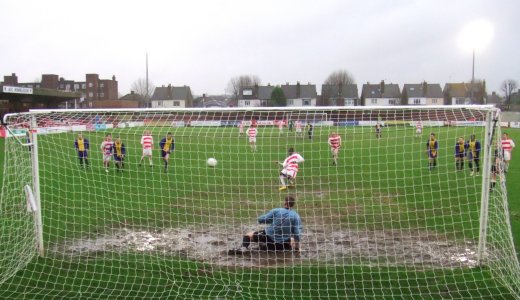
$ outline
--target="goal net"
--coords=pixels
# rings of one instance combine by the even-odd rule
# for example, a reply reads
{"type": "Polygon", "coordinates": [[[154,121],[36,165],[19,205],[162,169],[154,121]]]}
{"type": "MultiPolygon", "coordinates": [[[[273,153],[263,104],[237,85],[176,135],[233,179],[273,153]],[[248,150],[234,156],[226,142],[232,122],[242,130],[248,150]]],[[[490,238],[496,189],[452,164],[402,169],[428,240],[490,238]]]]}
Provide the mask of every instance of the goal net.
{"type": "Polygon", "coordinates": [[[520,297],[520,269],[510,226],[500,126],[500,111],[488,106],[400,107],[211,109],[148,110],[71,110],[39,111],[5,116],[9,135],[4,139],[2,186],[0,202],[0,298],[155,299],[279,299],[410,298],[510,299],[520,297]],[[302,156],[296,175],[279,165],[289,156],[289,147],[302,156]],[[291,210],[301,217],[301,233],[294,217],[288,221],[270,210],[286,216],[285,200],[288,195],[297,199],[291,210]],[[342,140],[335,160],[328,141],[335,132],[342,140]],[[217,159],[214,167],[207,164],[208,158],[217,159]],[[142,147],[152,144],[149,156],[142,147]]]}

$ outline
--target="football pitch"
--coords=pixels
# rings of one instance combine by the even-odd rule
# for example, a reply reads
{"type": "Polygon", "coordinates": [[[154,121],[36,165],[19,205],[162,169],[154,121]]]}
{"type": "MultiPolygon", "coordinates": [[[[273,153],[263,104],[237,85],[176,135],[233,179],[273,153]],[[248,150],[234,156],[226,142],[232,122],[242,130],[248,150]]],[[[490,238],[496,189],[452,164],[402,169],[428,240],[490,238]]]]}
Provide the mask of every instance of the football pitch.
{"type": "MultiPolygon", "coordinates": [[[[80,167],[74,147],[75,133],[39,135],[39,149],[41,195],[46,257],[35,257],[28,265],[0,286],[0,299],[276,299],[302,298],[306,299],[383,298],[402,299],[471,298],[510,299],[510,293],[498,283],[486,267],[478,267],[470,263],[459,265],[447,258],[409,256],[399,252],[397,242],[413,236],[424,236],[423,244],[429,240],[446,241],[449,251],[457,252],[460,244],[473,250],[478,239],[482,176],[470,176],[467,163],[464,172],[456,172],[453,154],[456,137],[474,134],[484,143],[483,129],[479,127],[443,127],[434,129],[439,141],[439,158],[437,167],[430,172],[425,151],[429,128],[419,138],[412,127],[392,126],[384,128],[382,138],[377,140],[372,127],[316,127],[311,140],[305,132],[301,138],[286,130],[281,134],[274,128],[259,128],[257,153],[251,151],[246,136],[239,136],[236,128],[181,127],[177,128],[151,128],[155,145],[153,166],[139,165],[142,128],[117,129],[84,133],[90,142],[90,168],[80,167]],[[283,197],[288,194],[297,196],[296,209],[303,221],[302,257],[273,262],[266,258],[253,260],[225,256],[223,251],[238,245],[244,232],[258,227],[255,219],[272,208],[282,206],[283,197]],[[106,132],[121,137],[127,148],[124,172],[117,172],[112,163],[109,174],[103,170],[100,146],[106,132]],[[291,146],[304,157],[294,189],[278,192],[280,167],[274,162],[284,160],[291,146]],[[381,236],[393,236],[393,244],[385,243],[394,252],[391,256],[356,248],[360,240],[381,236]],[[175,138],[175,149],[165,172],[158,150],[158,141],[170,130],[175,138]],[[327,138],[335,129],[343,138],[338,166],[332,166],[327,138]],[[183,244],[177,237],[183,235],[199,242],[185,241],[187,247],[171,247],[168,243],[183,244]],[[329,243],[328,236],[344,237],[351,234],[345,244],[329,243]],[[215,168],[208,167],[205,162],[212,156],[219,161],[215,168]],[[163,237],[164,243],[158,246],[152,240],[163,237]]],[[[516,153],[513,157],[507,177],[509,210],[516,249],[520,248],[520,161],[516,153]]],[[[520,142],[520,130],[504,129],[515,141],[520,142]]],[[[5,161],[4,141],[0,139],[0,163],[5,161]]]]}

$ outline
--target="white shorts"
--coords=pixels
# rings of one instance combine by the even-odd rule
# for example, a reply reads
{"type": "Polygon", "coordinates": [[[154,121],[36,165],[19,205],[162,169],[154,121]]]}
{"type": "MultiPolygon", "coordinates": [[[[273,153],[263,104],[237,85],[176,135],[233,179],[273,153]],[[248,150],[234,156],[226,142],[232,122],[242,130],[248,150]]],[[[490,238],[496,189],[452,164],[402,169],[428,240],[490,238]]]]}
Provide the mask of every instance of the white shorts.
{"type": "Polygon", "coordinates": [[[256,143],[256,137],[250,137],[249,140],[250,143],[256,143]]]}
{"type": "Polygon", "coordinates": [[[511,160],[511,151],[508,151],[504,150],[504,161],[508,162],[509,161],[511,160]]]}
{"type": "Polygon", "coordinates": [[[302,131],[302,129],[300,128],[296,128],[296,132],[299,133],[303,132],[302,131]]]}
{"type": "Polygon", "coordinates": [[[337,155],[339,152],[339,148],[331,148],[331,153],[335,155],[337,155]]]}
{"type": "Polygon", "coordinates": [[[422,129],[416,129],[416,133],[419,134],[423,133],[422,132],[422,129]]]}
{"type": "Polygon", "coordinates": [[[282,175],[284,175],[289,178],[295,178],[297,174],[297,172],[298,171],[292,170],[283,169],[281,172],[282,175]]]}
{"type": "Polygon", "coordinates": [[[112,158],[112,154],[104,154],[103,157],[103,161],[106,162],[110,162],[112,158]]]}
{"type": "Polygon", "coordinates": [[[150,148],[148,149],[143,149],[143,156],[152,156],[152,149],[150,148]]]}

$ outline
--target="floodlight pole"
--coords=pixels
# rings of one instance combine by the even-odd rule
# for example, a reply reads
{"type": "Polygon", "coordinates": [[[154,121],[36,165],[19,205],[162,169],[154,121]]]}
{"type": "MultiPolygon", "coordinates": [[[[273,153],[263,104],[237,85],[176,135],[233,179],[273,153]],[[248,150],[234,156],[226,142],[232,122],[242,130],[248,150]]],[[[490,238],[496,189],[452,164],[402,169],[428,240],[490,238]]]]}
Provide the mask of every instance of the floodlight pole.
{"type": "Polygon", "coordinates": [[[36,244],[38,252],[40,257],[44,257],[45,253],[44,249],[43,236],[42,211],[41,207],[40,188],[39,172],[38,149],[38,141],[37,126],[36,115],[32,115],[31,118],[30,135],[31,143],[30,149],[32,161],[32,168],[33,190],[34,199],[36,204],[36,211],[33,212],[34,216],[35,228],[36,244]]]}
{"type": "Polygon", "coordinates": [[[149,92],[149,85],[148,68],[148,53],[146,53],[146,93],[145,95],[146,99],[145,99],[147,107],[151,107],[150,99],[149,92]]]}
{"type": "Polygon", "coordinates": [[[473,48],[472,55],[472,72],[471,87],[471,95],[470,93],[471,99],[471,104],[475,104],[474,97],[474,80],[475,62],[475,48],[473,48]]]}

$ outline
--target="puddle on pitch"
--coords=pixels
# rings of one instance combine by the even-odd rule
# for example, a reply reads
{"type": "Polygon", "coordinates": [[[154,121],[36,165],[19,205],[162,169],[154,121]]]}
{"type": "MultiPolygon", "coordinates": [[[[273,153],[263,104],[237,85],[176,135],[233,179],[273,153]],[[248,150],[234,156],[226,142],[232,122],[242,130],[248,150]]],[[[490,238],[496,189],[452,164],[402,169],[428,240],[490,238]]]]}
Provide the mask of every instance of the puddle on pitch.
{"type": "Polygon", "coordinates": [[[98,234],[95,238],[79,239],[54,247],[54,255],[90,257],[95,258],[97,254],[116,253],[146,253],[164,256],[178,256],[207,263],[231,267],[275,267],[306,263],[313,264],[329,263],[335,265],[361,265],[382,267],[389,266],[412,266],[416,268],[448,268],[475,267],[477,263],[476,244],[472,242],[450,241],[439,235],[417,231],[354,231],[350,230],[329,232],[310,226],[303,235],[300,254],[288,252],[267,253],[253,248],[251,252],[240,255],[228,255],[228,250],[239,246],[243,234],[252,228],[244,226],[240,228],[226,228],[213,226],[205,229],[197,228],[171,228],[154,231],[137,230],[129,228],[119,228],[107,233],[98,234]]]}

